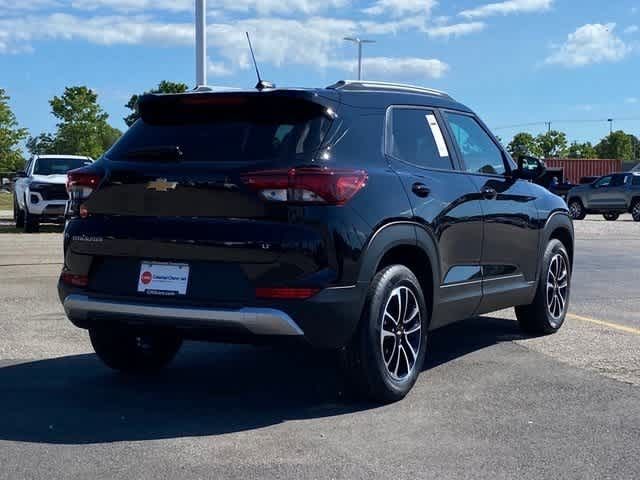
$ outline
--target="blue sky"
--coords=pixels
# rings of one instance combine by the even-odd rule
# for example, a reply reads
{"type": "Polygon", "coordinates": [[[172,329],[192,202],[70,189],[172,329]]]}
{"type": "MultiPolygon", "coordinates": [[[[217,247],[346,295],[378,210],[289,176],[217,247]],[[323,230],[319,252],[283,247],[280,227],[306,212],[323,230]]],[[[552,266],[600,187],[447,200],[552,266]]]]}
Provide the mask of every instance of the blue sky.
{"type": "MultiPolygon", "coordinates": [[[[255,83],[243,31],[251,32],[263,76],[282,86],[324,86],[342,78],[354,78],[355,47],[341,39],[346,35],[367,37],[378,42],[365,48],[364,78],[412,83],[444,89],[477,111],[497,134],[507,141],[517,131],[541,132],[547,127],[537,122],[553,121],[553,127],[567,132],[570,140],[595,142],[608,133],[607,118],[615,118],[614,126],[640,136],[640,2],[636,0],[512,0],[492,2],[480,0],[208,0],[209,62],[209,84],[251,88],[255,83]]],[[[0,87],[7,90],[20,123],[34,134],[55,129],[47,100],[69,85],[87,85],[97,91],[113,125],[124,130],[125,104],[131,94],[148,89],[164,79],[194,84],[193,23],[193,0],[0,0],[0,87]]]]}

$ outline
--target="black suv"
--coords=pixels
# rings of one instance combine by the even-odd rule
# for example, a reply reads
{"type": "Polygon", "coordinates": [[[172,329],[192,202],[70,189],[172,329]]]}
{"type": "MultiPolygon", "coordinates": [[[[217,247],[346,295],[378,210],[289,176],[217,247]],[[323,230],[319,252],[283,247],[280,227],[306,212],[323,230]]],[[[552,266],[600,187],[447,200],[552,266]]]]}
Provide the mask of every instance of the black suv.
{"type": "Polygon", "coordinates": [[[58,292],[70,321],[88,330],[97,355],[114,370],[145,372],[163,367],[175,356],[183,339],[234,342],[299,340],[314,347],[338,350],[352,383],[365,397],[384,402],[400,399],[413,387],[427,352],[427,332],[460,319],[514,306],[523,329],[540,335],[560,329],[567,313],[574,245],[572,221],[563,200],[530,181],[543,173],[541,164],[529,160],[518,167],[476,115],[444,93],[424,88],[374,82],[341,82],[323,89],[276,89],[222,93],[200,92],[172,95],[145,95],[138,104],[141,117],[97,163],[68,174],[69,217],[64,236],[65,261],[58,292]]]}

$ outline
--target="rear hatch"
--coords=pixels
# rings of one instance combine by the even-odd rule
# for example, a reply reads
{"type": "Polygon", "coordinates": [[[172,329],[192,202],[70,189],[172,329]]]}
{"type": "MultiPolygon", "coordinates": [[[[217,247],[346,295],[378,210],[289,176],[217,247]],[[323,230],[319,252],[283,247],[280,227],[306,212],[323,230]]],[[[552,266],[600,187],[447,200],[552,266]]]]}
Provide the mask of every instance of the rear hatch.
{"type": "Polygon", "coordinates": [[[263,286],[309,286],[330,281],[332,276],[327,251],[329,236],[320,213],[305,214],[305,209],[321,208],[266,201],[247,185],[247,176],[257,172],[281,171],[302,166],[313,166],[331,129],[337,101],[309,91],[274,91],[270,92],[203,93],[143,97],[139,106],[141,117],[90,171],[99,172],[98,186],[82,204],[84,218],[70,222],[67,232],[70,255],[91,257],[89,289],[105,294],[177,296],[192,300],[235,303],[254,298],[255,288],[263,286]],[[142,280],[147,273],[176,279],[165,290],[145,289],[142,280]],[[188,288],[184,291],[181,276],[186,267],[188,288]]]}

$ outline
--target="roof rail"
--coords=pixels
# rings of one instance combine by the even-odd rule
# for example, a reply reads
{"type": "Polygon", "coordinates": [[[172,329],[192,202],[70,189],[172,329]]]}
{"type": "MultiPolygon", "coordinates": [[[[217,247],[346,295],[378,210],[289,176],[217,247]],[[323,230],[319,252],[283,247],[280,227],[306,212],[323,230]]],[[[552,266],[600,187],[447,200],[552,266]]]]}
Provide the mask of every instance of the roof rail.
{"type": "Polygon", "coordinates": [[[451,98],[447,93],[439,90],[423,87],[397,83],[375,81],[345,80],[341,80],[326,88],[330,89],[352,91],[389,90],[394,91],[414,93],[420,93],[444,97],[451,98]]]}

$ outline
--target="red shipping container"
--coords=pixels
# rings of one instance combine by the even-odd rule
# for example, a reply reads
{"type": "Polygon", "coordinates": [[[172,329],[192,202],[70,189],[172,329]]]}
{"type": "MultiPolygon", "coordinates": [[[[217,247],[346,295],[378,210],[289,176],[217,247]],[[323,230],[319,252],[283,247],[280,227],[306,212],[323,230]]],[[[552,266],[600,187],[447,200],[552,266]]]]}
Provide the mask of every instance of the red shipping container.
{"type": "Polygon", "coordinates": [[[622,171],[622,161],[613,159],[563,159],[554,158],[550,159],[546,159],[545,163],[548,168],[562,168],[564,172],[564,179],[577,185],[582,177],[597,177],[622,171]]]}

